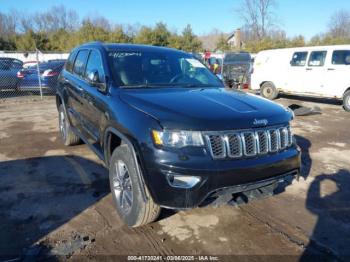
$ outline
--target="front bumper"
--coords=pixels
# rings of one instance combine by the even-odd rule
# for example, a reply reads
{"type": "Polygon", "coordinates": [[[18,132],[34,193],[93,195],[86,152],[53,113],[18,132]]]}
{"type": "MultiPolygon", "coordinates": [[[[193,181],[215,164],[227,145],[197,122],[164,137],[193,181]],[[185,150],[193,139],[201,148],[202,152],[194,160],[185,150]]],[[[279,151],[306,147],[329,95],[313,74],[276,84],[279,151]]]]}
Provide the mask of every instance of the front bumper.
{"type": "MultiPolygon", "coordinates": [[[[209,196],[218,191],[225,189],[229,189],[233,192],[241,192],[264,185],[275,182],[286,176],[299,174],[300,168],[300,151],[298,147],[294,145],[293,146],[279,153],[245,159],[233,160],[212,160],[211,158],[195,159],[191,162],[191,158],[181,161],[181,155],[173,156],[174,163],[170,164],[172,160],[164,161],[164,153],[165,152],[149,154],[144,159],[144,178],[150,192],[155,202],[163,207],[179,209],[183,209],[197,207],[206,200],[209,196]],[[196,176],[201,178],[201,182],[192,188],[187,189],[171,187],[167,179],[167,174],[196,176]],[[163,159],[159,158],[159,155],[163,155],[163,159]]],[[[170,153],[165,154],[169,157],[170,153]]]]}

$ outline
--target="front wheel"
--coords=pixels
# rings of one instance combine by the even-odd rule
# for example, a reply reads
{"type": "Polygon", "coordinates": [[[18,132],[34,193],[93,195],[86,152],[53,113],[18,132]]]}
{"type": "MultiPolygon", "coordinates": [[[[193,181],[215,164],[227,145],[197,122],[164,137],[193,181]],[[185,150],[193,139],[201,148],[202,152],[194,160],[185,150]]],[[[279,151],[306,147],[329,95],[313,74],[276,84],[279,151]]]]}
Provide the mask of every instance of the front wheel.
{"type": "Polygon", "coordinates": [[[154,202],[142,180],[138,176],[137,171],[137,167],[130,150],[126,144],[123,144],[115,149],[111,157],[109,171],[110,186],[115,206],[119,216],[129,227],[138,227],[153,222],[158,218],[161,208],[154,202]],[[146,199],[142,196],[142,187],[145,189],[146,199]]]}
{"type": "Polygon", "coordinates": [[[273,100],[278,97],[278,91],[272,82],[265,82],[261,87],[260,92],[261,96],[268,99],[273,100]]]}
{"type": "Polygon", "coordinates": [[[346,92],[345,93],[343,97],[343,106],[344,110],[347,110],[345,111],[350,112],[350,90],[346,92]]]}

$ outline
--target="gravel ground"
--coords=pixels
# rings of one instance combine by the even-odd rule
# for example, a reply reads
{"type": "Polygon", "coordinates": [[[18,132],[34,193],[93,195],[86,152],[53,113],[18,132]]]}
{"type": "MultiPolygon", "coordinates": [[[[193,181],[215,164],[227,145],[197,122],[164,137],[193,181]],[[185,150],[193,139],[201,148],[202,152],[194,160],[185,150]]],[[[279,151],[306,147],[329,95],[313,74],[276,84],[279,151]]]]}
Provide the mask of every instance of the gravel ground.
{"type": "Polygon", "coordinates": [[[64,148],[58,135],[57,116],[54,99],[46,97],[43,101],[21,98],[0,101],[0,260],[28,260],[48,256],[55,260],[109,260],[126,259],[125,255],[206,255],[219,256],[219,261],[232,261],[232,256],[245,260],[255,260],[288,259],[293,261],[305,258],[309,255],[343,261],[350,259],[350,124],[349,115],[338,105],[329,101],[282,97],[275,101],[284,105],[297,104],[311,107],[318,106],[323,113],[315,115],[295,117],[293,129],[302,151],[303,170],[301,179],[286,187],[282,184],[275,196],[255,201],[236,207],[228,206],[199,208],[193,210],[176,212],[164,211],[157,222],[141,228],[131,229],[122,224],[115,211],[109,189],[107,170],[86,145],[64,148]]]}

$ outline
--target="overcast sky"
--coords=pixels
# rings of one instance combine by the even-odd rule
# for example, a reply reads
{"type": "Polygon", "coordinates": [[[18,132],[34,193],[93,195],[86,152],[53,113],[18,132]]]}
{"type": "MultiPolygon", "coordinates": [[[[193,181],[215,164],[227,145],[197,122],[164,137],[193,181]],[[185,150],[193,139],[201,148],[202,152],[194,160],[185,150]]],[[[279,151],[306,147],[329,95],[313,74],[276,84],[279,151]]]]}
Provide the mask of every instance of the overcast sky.
{"type": "MultiPolygon", "coordinates": [[[[191,24],[195,33],[200,34],[209,33],[214,27],[225,32],[230,32],[241,26],[242,22],[235,11],[242,0],[128,0],[57,0],[53,1],[41,0],[18,0],[14,1],[0,0],[0,11],[3,12],[13,9],[17,9],[24,12],[34,12],[46,10],[54,4],[58,5],[62,4],[68,8],[76,10],[81,17],[92,15],[102,15],[116,23],[125,24],[134,24],[138,23],[148,25],[152,25],[158,21],[162,21],[166,23],[170,29],[177,29],[181,30],[187,23],[191,24]]],[[[304,35],[308,39],[314,35],[322,32],[326,30],[329,18],[333,12],[342,9],[350,10],[350,0],[276,0],[277,4],[276,13],[280,27],[286,31],[288,36],[294,36],[300,34],[304,35]]]]}

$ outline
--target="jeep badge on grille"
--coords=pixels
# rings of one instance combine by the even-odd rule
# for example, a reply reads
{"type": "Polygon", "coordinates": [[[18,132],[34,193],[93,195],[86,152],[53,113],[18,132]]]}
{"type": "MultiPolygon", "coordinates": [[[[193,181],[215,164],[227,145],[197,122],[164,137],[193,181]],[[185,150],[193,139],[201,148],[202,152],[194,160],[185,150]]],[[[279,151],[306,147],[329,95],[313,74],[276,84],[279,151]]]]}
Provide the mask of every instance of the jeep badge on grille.
{"type": "Polygon", "coordinates": [[[254,119],[254,120],[253,124],[256,125],[261,125],[266,126],[268,124],[268,120],[266,119],[254,119]]]}

